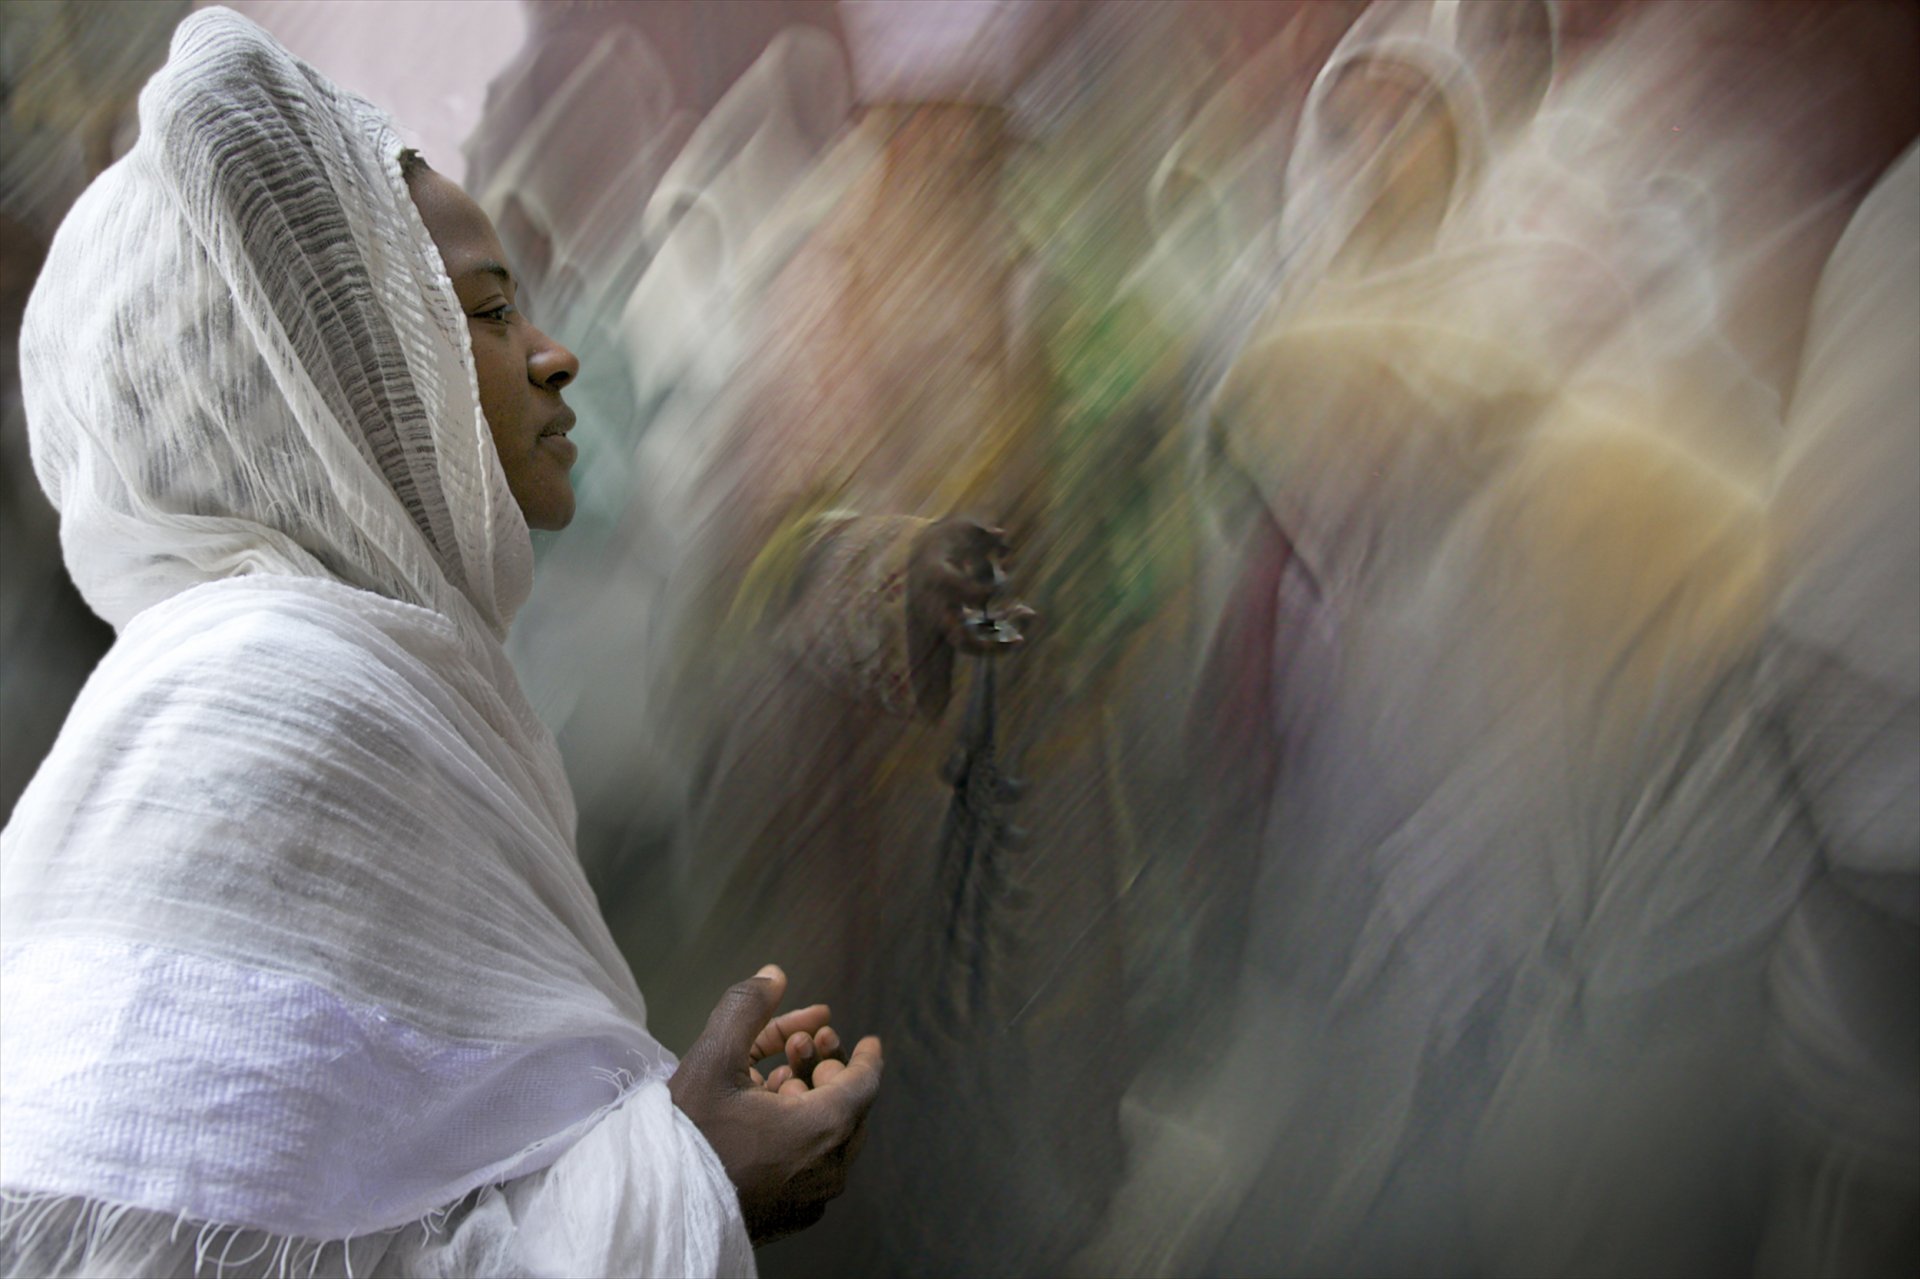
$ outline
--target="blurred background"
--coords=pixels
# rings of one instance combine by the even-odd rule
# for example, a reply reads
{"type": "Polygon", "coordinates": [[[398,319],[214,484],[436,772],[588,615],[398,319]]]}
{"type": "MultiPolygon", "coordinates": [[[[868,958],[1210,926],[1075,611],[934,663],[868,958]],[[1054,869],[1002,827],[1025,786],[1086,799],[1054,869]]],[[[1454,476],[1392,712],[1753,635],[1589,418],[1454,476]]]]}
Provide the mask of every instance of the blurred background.
{"type": "MultiPolygon", "coordinates": [[[[849,1193],[817,1228],[761,1252],[766,1274],[1911,1275],[1920,1264],[1920,167],[1920,5],[1869,0],[725,0],[229,0],[308,62],[394,114],[408,139],[493,214],[535,320],[581,355],[578,514],[565,534],[535,534],[541,572],[509,647],[578,790],[581,856],[669,1046],[688,1043],[722,988],[773,959],[847,1031],[887,1037],[890,1080],[849,1193]],[[1004,592],[1038,611],[1018,652],[959,658],[927,637],[927,563],[970,556],[977,525],[1005,530],[1004,592]]],[[[0,13],[0,808],[10,812],[111,635],[74,594],[28,452],[16,348],[22,308],[65,209],[138,135],[137,97],[190,3],[4,0],[0,13]]]]}

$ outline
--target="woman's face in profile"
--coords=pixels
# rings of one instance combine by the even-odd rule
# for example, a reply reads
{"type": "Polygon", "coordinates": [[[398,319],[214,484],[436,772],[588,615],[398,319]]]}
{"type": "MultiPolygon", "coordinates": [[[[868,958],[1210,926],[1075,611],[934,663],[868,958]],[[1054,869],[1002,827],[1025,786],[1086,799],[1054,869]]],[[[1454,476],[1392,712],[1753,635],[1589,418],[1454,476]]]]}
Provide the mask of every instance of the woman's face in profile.
{"type": "Polygon", "coordinates": [[[536,328],[516,305],[517,284],[495,229],[485,213],[456,183],[425,167],[409,176],[409,188],[424,223],[442,257],[460,305],[467,315],[481,405],[512,494],[531,528],[556,531],[570,523],[575,506],[570,471],[578,455],[567,435],[576,420],[560,393],[578,374],[580,364],[572,353],[536,328]]]}

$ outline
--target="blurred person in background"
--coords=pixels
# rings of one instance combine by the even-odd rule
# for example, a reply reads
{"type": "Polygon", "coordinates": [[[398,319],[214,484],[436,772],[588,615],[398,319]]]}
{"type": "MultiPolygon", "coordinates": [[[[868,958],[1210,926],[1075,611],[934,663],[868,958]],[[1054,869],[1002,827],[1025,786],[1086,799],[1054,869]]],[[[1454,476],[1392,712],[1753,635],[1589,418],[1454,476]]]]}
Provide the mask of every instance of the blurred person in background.
{"type": "MultiPolygon", "coordinates": [[[[1428,5],[1371,6],[1317,65],[1286,159],[1282,202],[1237,263],[1184,373],[1192,481],[1208,533],[1198,572],[1212,581],[1202,633],[1208,637],[1188,748],[1216,790],[1210,819],[1222,844],[1202,855],[1216,861],[1204,899],[1219,962],[1233,966],[1244,935],[1253,856],[1244,846],[1262,823],[1285,730],[1272,722],[1274,647],[1299,639],[1298,622],[1315,587],[1242,469],[1226,462],[1226,446],[1211,420],[1211,399],[1248,338],[1316,292],[1345,281],[1418,273],[1469,208],[1491,146],[1479,94],[1466,65],[1427,33],[1428,5]],[[1283,595],[1294,602],[1283,617],[1275,605],[1283,595]]],[[[1465,266],[1409,290],[1449,289],[1465,266]]]]}
{"type": "MultiPolygon", "coordinates": [[[[1723,448],[1731,429],[1766,432],[1767,420],[1697,363],[1648,368],[1628,356],[1661,345],[1676,320],[1644,282],[1610,276],[1576,224],[1493,234],[1443,193],[1463,176],[1459,112],[1439,132],[1391,91],[1357,99],[1392,128],[1359,131],[1332,91],[1339,145],[1373,142],[1384,200],[1345,174],[1303,212],[1331,243],[1288,237],[1290,277],[1230,375],[1214,416],[1218,451],[1253,481],[1298,577],[1251,599],[1268,611],[1267,695],[1282,748],[1236,1026],[1242,1043],[1187,1106],[1254,1158],[1239,1216],[1210,1255],[1203,1234],[1186,1264],[1232,1273],[1731,1273],[1750,1269],[1768,1220],[1769,1119],[1781,1106],[1766,988],[1777,940],[1814,864],[1800,768],[1783,768],[1772,723],[1775,560],[1760,453],[1723,448]],[[1539,271],[1542,233],[1572,235],[1539,271]]],[[[1799,1205],[1839,1194],[1858,1233],[1815,1211],[1769,1246],[1830,1273],[1911,1253],[1892,1203],[1913,1204],[1906,1137],[1861,1144],[1842,1107],[1911,1129],[1912,1087],[1891,1085],[1910,1033],[1887,976],[1906,951],[1900,883],[1840,872],[1841,900],[1873,903],[1798,925],[1796,1060],[1825,1113],[1802,1129],[1799,1205]],[[1812,1014],[1819,991],[1848,1001],[1841,1023],[1812,1014]]],[[[1849,417],[1850,436],[1906,478],[1912,422],[1890,420],[1891,374],[1913,366],[1895,283],[1860,306],[1891,323],[1854,326],[1846,393],[1875,411],[1849,417]]],[[[1845,862],[1887,861],[1888,814],[1868,836],[1857,830],[1901,761],[1899,710],[1849,728],[1873,744],[1831,787],[1855,804],[1845,862]]],[[[1911,543],[1869,510],[1819,552],[1853,561],[1836,580],[1913,565],[1911,543]]],[[[1844,681],[1827,680],[1806,716],[1830,745],[1844,681]]],[[[1849,596],[1821,618],[1829,635],[1860,626],[1862,600],[1849,596]]],[[[1402,36],[1333,59],[1387,58],[1410,66],[1402,36]]],[[[1712,284],[1715,261],[1701,245],[1675,255],[1712,284]]],[[[1611,51],[1628,59],[1648,32],[1628,29],[1611,51]]],[[[1874,258],[1881,270],[1905,261],[1884,237],[1874,258]]],[[[1423,97],[1456,103],[1442,73],[1423,97]]],[[[1751,139],[1731,126],[1719,140],[1736,151],[1751,139]]]]}
{"type": "MultiPolygon", "coordinates": [[[[1229,374],[1214,414],[1222,452],[1253,482],[1300,575],[1278,594],[1272,706],[1283,742],[1237,1017],[1248,1066],[1226,1090],[1225,1109],[1264,1107],[1272,1141],[1211,1267],[1315,1273],[1718,1273],[1747,1264],[1759,1216],[1754,1135],[1768,1098],[1762,1055],[1766,948],[1805,875],[1809,848],[1788,819],[1787,780],[1755,723],[1755,672],[1768,605],[1759,497],[1669,441],[1658,423],[1615,419],[1582,400],[1545,293],[1503,288],[1493,244],[1455,255],[1442,233],[1485,165],[1485,117],[1466,69],[1393,35],[1336,54],[1316,89],[1336,146],[1362,166],[1304,211],[1325,238],[1290,238],[1302,269],[1229,374]]],[[[1290,207],[1313,187],[1289,182],[1290,207]]]]}
{"type": "Polygon", "coordinates": [[[731,989],[681,1062],[647,1032],[645,1004],[602,919],[573,849],[574,806],[552,740],[521,695],[500,643],[531,582],[530,528],[562,529],[572,517],[573,415],[561,398],[580,365],[518,309],[512,269],[484,212],[402,143],[384,114],[340,90],[237,14],[213,8],[179,25],[168,62],[142,92],[140,141],[86,191],[55,237],[23,322],[23,382],[36,471],[58,510],[69,571],[117,636],[0,837],[5,1012],[0,1024],[0,1273],[752,1274],[752,1245],[811,1224],[842,1185],[880,1079],[878,1040],[845,1050],[820,1004],[776,1017],[787,979],[772,965],[731,989]],[[753,1063],[786,1054],[764,1078],[753,1063]]]}
{"type": "Polygon", "coordinates": [[[1091,1067],[1116,1046],[1120,971],[1114,902],[1115,805],[1088,727],[1099,703],[1070,697],[1062,664],[1042,645],[1000,664],[1003,766],[1028,784],[1013,820],[1029,828],[1024,850],[981,848],[985,918],[957,918],[958,867],[943,863],[942,822],[955,798],[940,776],[961,725],[945,713],[969,656],[989,650],[964,627],[962,610],[988,605],[1002,558],[1015,546],[1040,594],[1051,571],[1045,484],[1046,371],[1022,324],[1018,240],[1003,205],[1003,180],[1016,143],[1006,103],[1071,11],[1028,5],[843,5],[860,116],[824,164],[838,182],[803,242],[767,288],[735,398],[722,409],[717,445],[698,473],[674,690],[680,740],[696,760],[686,851],[697,937],[683,980],[735,947],[787,938],[808,948],[808,980],[840,980],[858,1014],[895,1025],[894,1077],[918,1117],[874,1144],[871,1190],[856,1188],[858,1229],[795,1244],[861,1267],[1047,1268],[1089,1224],[1120,1164],[1112,1086],[1091,1067]],[[972,1043],[989,1049],[961,1079],[938,1065],[972,1043]]]}

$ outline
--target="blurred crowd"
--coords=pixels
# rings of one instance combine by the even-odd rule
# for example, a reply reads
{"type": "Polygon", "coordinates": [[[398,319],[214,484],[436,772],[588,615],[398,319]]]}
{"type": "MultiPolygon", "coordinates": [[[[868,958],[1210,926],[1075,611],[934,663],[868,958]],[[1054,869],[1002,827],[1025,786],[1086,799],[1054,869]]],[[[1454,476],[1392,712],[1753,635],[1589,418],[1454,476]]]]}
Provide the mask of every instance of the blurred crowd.
{"type": "MultiPolygon", "coordinates": [[[[531,699],[558,736],[581,807],[580,853],[667,1044],[690,1040],[718,989],[767,959],[835,1005],[836,1023],[887,1035],[891,1080],[850,1192],[819,1227],[762,1253],[766,1273],[1910,1275],[1920,1254],[1920,161],[1920,8],[1906,4],[1465,0],[1100,2],[739,0],[723,5],[548,0],[476,11],[518,34],[414,57],[440,98],[473,95],[458,154],[427,154],[492,213],[538,323],[581,356],[576,521],[536,542],[541,571],[509,646],[531,699]],[[1001,598],[1032,606],[1026,644],[997,657],[928,650],[908,606],[928,552],[988,530],[1011,548],[1001,598]]],[[[37,262],[68,203],[127,145],[134,98],[189,5],[14,1],[0,11],[0,304],[5,320],[0,459],[1,801],[9,810],[110,633],[77,601],[26,452],[15,343],[37,262]]],[[[390,6],[234,5],[348,84],[390,6]]],[[[431,97],[360,68],[362,92],[431,97]]]]}

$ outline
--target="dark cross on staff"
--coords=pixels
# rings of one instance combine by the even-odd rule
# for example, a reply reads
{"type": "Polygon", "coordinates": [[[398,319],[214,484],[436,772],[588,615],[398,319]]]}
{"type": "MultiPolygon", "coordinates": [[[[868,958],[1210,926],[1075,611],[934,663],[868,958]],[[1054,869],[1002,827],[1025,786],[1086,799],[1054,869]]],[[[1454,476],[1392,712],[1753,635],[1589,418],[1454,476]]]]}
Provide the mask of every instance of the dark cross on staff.
{"type": "MultiPolygon", "coordinates": [[[[971,1023],[985,1015],[991,966],[1004,950],[1005,912],[1010,896],[1005,856],[1019,837],[1003,816],[1001,808],[1019,796],[1020,784],[1002,773],[997,757],[995,667],[1002,657],[984,655],[973,657],[968,705],[959,740],[943,771],[953,793],[941,831],[940,862],[945,912],[943,993],[949,1003],[948,1016],[971,1023]]],[[[1019,635],[1007,620],[1011,613],[977,612],[963,623],[980,639],[993,643],[1012,643],[1019,635]]]]}

